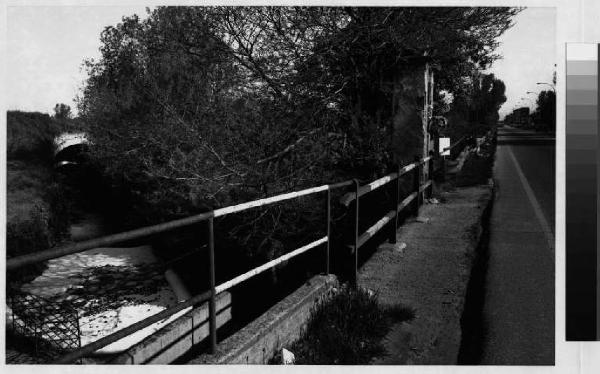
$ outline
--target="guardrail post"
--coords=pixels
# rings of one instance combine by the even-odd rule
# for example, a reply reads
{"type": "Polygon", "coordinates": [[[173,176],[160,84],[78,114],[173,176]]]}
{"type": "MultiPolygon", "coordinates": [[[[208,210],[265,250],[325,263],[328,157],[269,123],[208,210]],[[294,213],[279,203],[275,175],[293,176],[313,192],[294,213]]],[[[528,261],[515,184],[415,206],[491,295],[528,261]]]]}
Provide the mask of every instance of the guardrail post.
{"type": "Polygon", "coordinates": [[[445,182],[446,178],[446,157],[443,152],[440,155],[439,159],[441,160],[441,171],[440,180],[441,182],[445,182]]]}
{"type": "Polygon", "coordinates": [[[418,156],[415,156],[415,160],[416,166],[414,169],[414,177],[413,184],[414,182],[413,188],[416,193],[417,193],[414,206],[414,215],[418,217],[419,213],[420,201],[421,197],[421,193],[419,193],[420,183],[421,170],[420,159],[418,156]]]}
{"type": "Polygon", "coordinates": [[[328,188],[326,192],[326,233],[327,237],[326,248],[325,258],[326,262],[326,267],[325,271],[328,276],[330,273],[330,252],[331,230],[331,190],[328,188]]]}
{"type": "Polygon", "coordinates": [[[209,320],[210,342],[210,349],[212,354],[215,354],[217,349],[216,315],[216,311],[215,270],[214,236],[214,217],[210,217],[207,223],[208,229],[209,251],[209,277],[211,296],[209,302],[209,320]]]}
{"type": "Polygon", "coordinates": [[[398,164],[397,168],[397,174],[395,183],[394,187],[395,187],[392,191],[392,197],[393,205],[392,209],[395,213],[394,218],[392,221],[392,226],[390,234],[389,242],[392,244],[396,244],[396,234],[398,227],[398,208],[400,196],[400,170],[401,168],[398,164]]]}
{"type": "Polygon", "coordinates": [[[358,266],[358,254],[359,222],[359,183],[358,179],[354,179],[355,193],[355,202],[354,225],[354,245],[353,268],[353,274],[352,285],[356,287],[358,278],[357,276],[358,266]]]}
{"type": "Polygon", "coordinates": [[[15,305],[14,296],[11,295],[10,298],[10,302],[12,318],[12,324],[13,332],[16,333],[17,333],[16,329],[15,314],[15,305]]]}
{"type": "Polygon", "coordinates": [[[434,152],[430,150],[429,154],[430,158],[428,162],[428,177],[431,182],[431,185],[429,186],[428,193],[428,198],[432,198],[433,194],[434,174],[434,152]]]}

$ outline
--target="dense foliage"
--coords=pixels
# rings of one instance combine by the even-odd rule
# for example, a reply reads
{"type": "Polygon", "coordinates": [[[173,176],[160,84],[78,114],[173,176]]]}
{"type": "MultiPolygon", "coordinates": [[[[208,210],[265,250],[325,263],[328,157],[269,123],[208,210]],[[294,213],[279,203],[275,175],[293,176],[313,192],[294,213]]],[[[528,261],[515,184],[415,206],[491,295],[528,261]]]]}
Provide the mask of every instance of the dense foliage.
{"type": "Polygon", "coordinates": [[[60,130],[59,126],[54,119],[47,114],[35,112],[7,111],[7,157],[9,160],[14,159],[25,159],[38,161],[51,162],[53,149],[53,140],[60,130]]]}
{"type": "Polygon", "coordinates": [[[492,74],[483,74],[476,71],[468,80],[470,83],[469,90],[463,91],[455,95],[451,108],[448,109],[448,114],[450,125],[446,135],[454,139],[459,139],[466,135],[473,135],[482,136],[490,130],[499,120],[499,110],[501,106],[507,99],[505,95],[505,85],[503,81],[497,78],[492,74]]]}
{"type": "MultiPolygon", "coordinates": [[[[6,215],[7,219],[6,230],[6,256],[11,257],[45,250],[54,245],[62,239],[67,229],[69,204],[62,187],[53,170],[53,141],[55,136],[65,129],[66,124],[62,121],[43,113],[15,111],[7,111],[7,172],[6,215]]],[[[9,274],[9,278],[23,281],[23,277],[37,275],[45,265],[34,265],[9,274]]]]}
{"type": "MultiPolygon", "coordinates": [[[[496,60],[497,37],[510,27],[517,8],[459,8],[185,7],[158,7],[142,20],[137,16],[125,17],[119,25],[107,27],[101,34],[101,59],[86,61],[89,77],[79,100],[79,112],[89,128],[95,156],[109,179],[130,189],[128,215],[121,217],[133,226],[322,183],[355,177],[368,179],[387,171],[392,164],[415,156],[404,144],[423,138],[419,116],[423,104],[420,69],[427,62],[436,69],[437,88],[459,97],[473,88],[472,74],[496,60]]],[[[257,216],[251,228],[231,230],[228,234],[248,247],[277,247],[276,234],[292,236],[307,232],[316,218],[315,205],[305,201],[302,205],[286,205],[294,214],[283,214],[281,206],[257,216]]],[[[496,94],[497,81],[484,80],[485,85],[476,89],[496,94]]],[[[478,114],[490,105],[482,102],[478,114]]]]}
{"type": "MultiPolygon", "coordinates": [[[[299,339],[286,348],[295,354],[295,364],[314,365],[363,365],[372,363],[373,359],[387,355],[383,340],[394,324],[408,321],[414,318],[415,314],[413,309],[401,305],[387,306],[381,304],[374,293],[361,288],[355,289],[344,287],[338,290],[334,289],[333,295],[317,304],[312,311],[306,328],[299,339]]],[[[274,363],[281,363],[281,357],[277,356],[270,360],[274,363]]]]}
{"type": "Polygon", "coordinates": [[[556,131],[556,95],[554,91],[546,90],[539,93],[536,103],[537,105],[536,114],[535,112],[537,122],[541,123],[546,130],[552,131],[556,131]]]}

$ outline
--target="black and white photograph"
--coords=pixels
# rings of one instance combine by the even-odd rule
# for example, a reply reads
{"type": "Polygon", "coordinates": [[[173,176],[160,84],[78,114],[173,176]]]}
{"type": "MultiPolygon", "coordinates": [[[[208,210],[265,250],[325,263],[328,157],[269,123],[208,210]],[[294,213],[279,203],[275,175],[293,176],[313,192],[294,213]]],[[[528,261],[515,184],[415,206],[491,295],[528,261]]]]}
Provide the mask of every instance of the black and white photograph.
{"type": "Polygon", "coordinates": [[[557,8],[522,6],[332,6],[233,6],[200,4],[182,6],[130,5],[11,5],[6,7],[5,83],[6,127],[6,191],[1,208],[5,210],[4,356],[6,365],[230,365],[556,365],[556,211],[557,73],[557,8]]]}

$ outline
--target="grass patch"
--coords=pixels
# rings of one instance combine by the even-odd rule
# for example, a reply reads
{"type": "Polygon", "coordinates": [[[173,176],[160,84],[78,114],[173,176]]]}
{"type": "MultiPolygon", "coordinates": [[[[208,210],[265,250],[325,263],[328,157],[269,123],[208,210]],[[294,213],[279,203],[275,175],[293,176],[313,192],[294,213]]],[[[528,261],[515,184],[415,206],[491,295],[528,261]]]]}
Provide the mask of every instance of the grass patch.
{"type": "Polygon", "coordinates": [[[47,114],[35,112],[7,111],[7,159],[11,161],[15,159],[51,163],[53,154],[53,139],[60,131],[60,126],[54,119],[47,114]]]}
{"type": "MultiPolygon", "coordinates": [[[[46,187],[52,183],[51,171],[46,166],[35,163],[20,161],[8,161],[7,166],[7,190],[6,257],[9,258],[21,255],[38,252],[47,249],[53,244],[55,236],[50,228],[49,222],[51,218],[50,209],[46,194],[46,187]]],[[[20,283],[31,279],[44,271],[45,265],[40,263],[15,270],[7,274],[9,283],[15,282],[20,283]]]]}
{"type": "MultiPolygon", "coordinates": [[[[53,169],[53,140],[62,127],[51,117],[46,114],[15,111],[8,111],[7,116],[7,183],[6,206],[7,221],[6,230],[6,258],[42,251],[57,244],[64,236],[68,228],[70,200],[53,169]]],[[[10,272],[8,281],[18,284],[39,274],[46,266],[40,263],[10,272]]]]}
{"type": "MultiPolygon", "coordinates": [[[[377,357],[385,356],[386,352],[382,340],[394,324],[414,318],[414,310],[405,306],[385,307],[378,302],[377,295],[364,289],[354,289],[347,287],[342,287],[329,298],[315,306],[309,319],[306,329],[299,340],[287,347],[295,356],[295,364],[325,365],[338,364],[348,365],[367,364],[377,357]]],[[[277,363],[282,361],[279,353],[270,362],[277,363]]]]}

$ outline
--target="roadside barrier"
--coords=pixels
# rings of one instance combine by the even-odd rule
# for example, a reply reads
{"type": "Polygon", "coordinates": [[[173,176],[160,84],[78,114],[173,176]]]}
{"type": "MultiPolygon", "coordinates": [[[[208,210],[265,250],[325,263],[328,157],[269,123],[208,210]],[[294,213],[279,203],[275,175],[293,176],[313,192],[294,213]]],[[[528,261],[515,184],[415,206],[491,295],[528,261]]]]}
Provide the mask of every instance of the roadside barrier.
{"type": "MultiPolygon", "coordinates": [[[[195,225],[207,221],[207,231],[209,259],[209,290],[188,299],[149,317],[75,350],[61,357],[54,363],[59,364],[73,363],[104,347],[191,306],[208,301],[209,309],[209,340],[212,353],[217,350],[216,296],[221,293],[281,263],[317,247],[322,247],[325,252],[325,273],[330,274],[331,200],[331,191],[346,187],[352,187],[353,191],[343,197],[341,202],[347,206],[354,201],[354,227],[352,241],[353,273],[353,282],[356,282],[359,249],[383,228],[390,223],[390,241],[395,244],[399,213],[412,205],[412,213],[417,215],[424,196],[431,197],[433,189],[434,161],[437,157],[431,152],[429,157],[423,158],[405,166],[398,166],[396,171],[362,186],[357,179],[300,190],[222,208],[180,219],[85,241],[74,244],[8,259],[6,264],[7,272],[29,265],[98,247],[110,246],[134,239],[138,239],[184,227],[195,225]],[[326,219],[324,223],[326,230],[326,235],[275,259],[235,277],[221,284],[215,284],[215,252],[214,219],[223,216],[319,193],[326,194],[326,219]],[[388,212],[364,232],[359,233],[360,198],[390,183],[394,183],[396,193],[388,212]],[[401,200],[400,177],[413,172],[413,184],[409,195],[401,200]],[[428,179],[422,181],[424,174],[428,179]]],[[[453,149],[464,142],[464,138],[447,149],[453,149]]]]}

